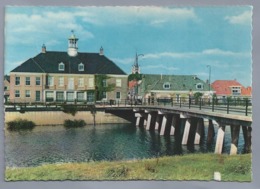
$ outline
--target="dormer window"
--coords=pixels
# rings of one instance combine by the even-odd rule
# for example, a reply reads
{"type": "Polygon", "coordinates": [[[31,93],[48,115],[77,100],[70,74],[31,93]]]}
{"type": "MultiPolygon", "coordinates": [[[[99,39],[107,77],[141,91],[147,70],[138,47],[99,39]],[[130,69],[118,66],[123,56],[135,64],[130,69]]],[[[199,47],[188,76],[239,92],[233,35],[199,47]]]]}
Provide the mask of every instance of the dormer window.
{"type": "Polygon", "coordinates": [[[171,85],[169,82],[167,82],[163,84],[163,88],[166,89],[170,89],[171,85]]]}
{"type": "Polygon", "coordinates": [[[203,89],[203,84],[202,83],[198,83],[197,85],[196,83],[196,89],[203,89]]]}
{"type": "Polygon", "coordinates": [[[64,71],[65,70],[65,66],[63,62],[59,63],[59,69],[58,67],[59,71],[64,71]]]}
{"type": "Polygon", "coordinates": [[[84,71],[84,64],[82,63],[81,62],[78,66],[78,71],[84,71]]]}

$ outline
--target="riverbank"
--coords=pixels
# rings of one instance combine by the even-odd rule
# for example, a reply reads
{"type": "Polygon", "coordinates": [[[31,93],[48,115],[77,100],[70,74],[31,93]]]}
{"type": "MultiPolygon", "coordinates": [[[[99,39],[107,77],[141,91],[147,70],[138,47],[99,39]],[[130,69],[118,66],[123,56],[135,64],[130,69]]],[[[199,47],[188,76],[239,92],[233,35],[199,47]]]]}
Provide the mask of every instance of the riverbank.
{"type": "Polygon", "coordinates": [[[251,181],[251,154],[237,155],[233,156],[227,155],[205,154],[188,154],[190,155],[176,156],[169,156],[157,158],[137,160],[108,162],[109,161],[82,163],[74,163],[48,164],[36,167],[20,168],[7,168],[5,174],[6,181],[33,180],[203,180],[208,181],[213,180],[213,176],[216,171],[221,172],[222,181],[238,181],[247,182],[251,181]]]}
{"type": "Polygon", "coordinates": [[[29,120],[33,122],[37,125],[45,126],[52,125],[63,125],[64,121],[67,120],[79,120],[79,119],[83,120],[89,125],[97,124],[102,124],[125,123],[129,123],[129,121],[109,113],[105,113],[104,111],[97,111],[94,118],[93,115],[90,111],[79,111],[74,115],[60,111],[33,111],[31,112],[27,112],[23,113],[17,112],[5,112],[5,121],[6,123],[18,119],[24,119],[29,120]]]}

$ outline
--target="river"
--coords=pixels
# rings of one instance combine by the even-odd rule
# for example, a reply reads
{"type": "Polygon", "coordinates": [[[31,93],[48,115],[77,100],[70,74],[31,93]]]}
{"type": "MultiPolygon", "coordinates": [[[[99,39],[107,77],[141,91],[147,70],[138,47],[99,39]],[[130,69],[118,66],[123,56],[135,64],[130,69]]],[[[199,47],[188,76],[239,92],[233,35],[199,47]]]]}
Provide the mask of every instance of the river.
{"type": "MultiPolygon", "coordinates": [[[[104,124],[106,125],[86,126],[82,128],[75,128],[67,129],[62,126],[37,126],[31,131],[5,131],[5,154],[6,166],[11,167],[21,167],[36,166],[47,163],[81,162],[98,161],[106,160],[111,161],[150,158],[159,156],[170,155],[168,156],[187,154],[187,153],[214,152],[214,144],[208,146],[204,139],[201,145],[182,146],[174,136],[159,136],[158,131],[147,131],[142,128],[137,128],[130,124],[104,124]]],[[[225,141],[223,153],[229,153],[230,145],[230,131],[227,127],[225,135],[225,141]]],[[[244,143],[242,133],[240,134],[238,154],[242,152],[244,143]]]]}

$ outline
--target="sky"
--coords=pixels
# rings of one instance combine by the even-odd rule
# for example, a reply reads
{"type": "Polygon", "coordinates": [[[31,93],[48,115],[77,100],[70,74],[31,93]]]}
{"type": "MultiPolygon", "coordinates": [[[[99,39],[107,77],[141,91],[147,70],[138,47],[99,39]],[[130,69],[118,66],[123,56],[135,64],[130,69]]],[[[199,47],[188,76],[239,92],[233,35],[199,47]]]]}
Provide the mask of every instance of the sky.
{"type": "Polygon", "coordinates": [[[176,7],[158,7],[154,6],[134,7],[93,7],[20,7],[10,6],[5,8],[5,74],[9,74],[12,69],[41,52],[42,43],[46,45],[48,51],[67,51],[69,38],[72,29],[79,39],[78,44],[79,52],[99,52],[100,47],[103,47],[105,56],[113,61],[129,75],[137,53],[145,55],[138,58],[142,74],[155,74],[196,75],[205,81],[210,77],[210,81],[221,80],[236,80],[245,86],[252,86],[252,11],[252,6],[176,7]]]}

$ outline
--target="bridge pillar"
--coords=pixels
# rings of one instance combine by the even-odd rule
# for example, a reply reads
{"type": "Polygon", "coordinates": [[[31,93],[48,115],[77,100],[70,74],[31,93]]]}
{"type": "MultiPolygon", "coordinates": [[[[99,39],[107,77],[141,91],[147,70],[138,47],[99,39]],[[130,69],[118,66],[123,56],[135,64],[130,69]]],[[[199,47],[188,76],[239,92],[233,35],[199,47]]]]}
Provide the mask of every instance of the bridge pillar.
{"type": "Polygon", "coordinates": [[[215,152],[216,154],[220,154],[222,153],[223,143],[224,141],[225,127],[224,125],[220,124],[218,130],[216,144],[215,148],[215,152]]]}
{"type": "Polygon", "coordinates": [[[235,155],[237,154],[238,146],[239,135],[240,129],[240,125],[231,125],[231,142],[230,155],[235,155]]]}
{"type": "Polygon", "coordinates": [[[160,135],[164,135],[165,133],[166,126],[167,122],[167,114],[163,115],[161,128],[160,131],[160,135]]]}
{"type": "Polygon", "coordinates": [[[147,120],[148,114],[144,113],[143,119],[144,119],[143,124],[144,128],[147,124],[147,120]]]}
{"type": "Polygon", "coordinates": [[[159,130],[159,128],[162,122],[163,115],[162,115],[158,113],[156,117],[155,126],[155,130],[159,130]]]}
{"type": "Polygon", "coordinates": [[[156,114],[155,112],[151,112],[149,113],[148,114],[147,119],[146,130],[151,130],[152,129],[151,126],[152,128],[155,124],[156,114]]]}
{"type": "Polygon", "coordinates": [[[144,118],[142,117],[144,117],[144,113],[135,113],[136,121],[136,126],[140,126],[139,127],[142,125],[143,125],[144,118]]]}
{"type": "Polygon", "coordinates": [[[251,146],[252,142],[251,141],[251,137],[252,127],[250,126],[242,126],[244,141],[244,149],[245,153],[251,153],[251,146]]]}
{"type": "Polygon", "coordinates": [[[196,132],[194,142],[194,144],[200,144],[201,138],[201,137],[204,133],[204,122],[203,118],[198,118],[196,132]]]}
{"type": "Polygon", "coordinates": [[[183,145],[187,145],[190,131],[191,124],[191,120],[189,117],[187,120],[186,118],[184,131],[183,135],[182,142],[183,145]]]}
{"type": "Polygon", "coordinates": [[[180,123],[180,119],[179,115],[173,115],[171,124],[170,135],[175,135],[176,127],[178,127],[180,123]]]}
{"type": "Polygon", "coordinates": [[[211,119],[209,119],[208,122],[208,131],[207,140],[207,144],[212,144],[214,139],[215,134],[214,127],[213,123],[211,119]]]}

